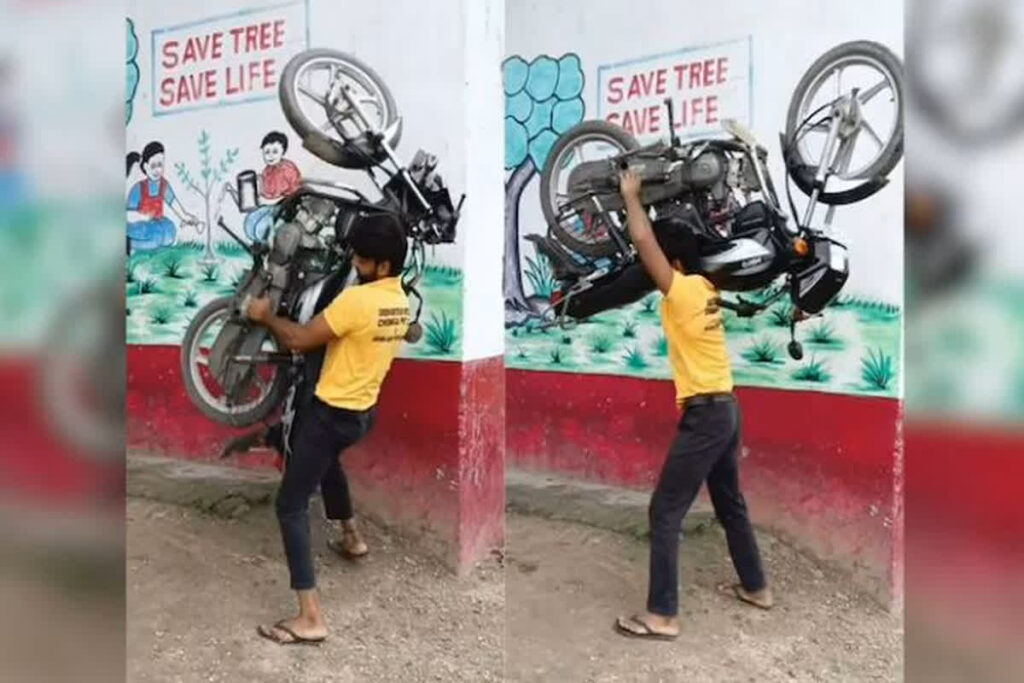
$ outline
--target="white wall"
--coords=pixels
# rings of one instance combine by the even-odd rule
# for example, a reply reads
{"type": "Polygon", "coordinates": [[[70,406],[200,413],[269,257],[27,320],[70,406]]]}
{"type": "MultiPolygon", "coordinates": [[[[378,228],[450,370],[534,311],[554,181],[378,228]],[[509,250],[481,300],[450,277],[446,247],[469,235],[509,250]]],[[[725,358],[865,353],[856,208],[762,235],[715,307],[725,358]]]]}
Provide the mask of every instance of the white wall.
{"type": "MultiPolygon", "coordinates": [[[[464,191],[467,198],[456,244],[430,250],[430,260],[461,268],[464,274],[462,320],[459,329],[464,360],[503,355],[503,311],[501,285],[503,194],[503,104],[500,64],[503,54],[504,5],[502,0],[449,0],[426,3],[409,0],[371,2],[308,0],[309,47],[329,47],[351,53],[375,70],[391,90],[403,120],[402,138],[397,151],[407,161],[419,147],[436,155],[455,202],[464,191]]],[[[364,172],[334,168],[306,152],[284,118],[276,96],[262,101],[155,116],[152,99],[160,87],[152,82],[152,30],[274,5],[271,0],[223,0],[213,5],[202,0],[185,0],[173,3],[137,0],[128,7],[141,43],[139,65],[142,76],[134,116],[128,128],[128,149],[138,151],[150,140],[161,140],[167,149],[167,179],[190,211],[202,217],[203,201],[186,191],[172,169],[181,160],[194,170],[198,165],[197,137],[202,129],[210,131],[215,161],[227,148],[240,148],[240,160],[228,174],[232,179],[239,170],[263,168],[258,142],[269,130],[281,130],[290,136],[288,155],[307,176],[340,180],[374,192],[364,172]]],[[[242,220],[228,198],[222,205],[227,224],[240,228],[242,220]]],[[[203,239],[202,235],[181,227],[178,240],[203,239]]]]}
{"type": "MultiPolygon", "coordinates": [[[[395,0],[385,3],[326,0],[309,0],[309,47],[328,47],[350,53],[371,67],[382,77],[394,96],[403,122],[403,134],[397,150],[400,158],[408,161],[419,147],[439,157],[439,170],[457,196],[466,185],[463,118],[464,92],[462,75],[464,59],[460,2],[423,3],[412,0],[395,0]]],[[[134,116],[127,130],[129,150],[139,150],[150,140],[160,140],[167,148],[168,179],[188,208],[199,214],[203,203],[180,186],[172,167],[175,162],[184,161],[193,168],[198,165],[197,136],[202,128],[211,132],[214,156],[231,147],[240,148],[240,158],[230,175],[247,168],[259,171],[263,166],[258,143],[269,130],[281,130],[290,136],[289,154],[307,177],[319,177],[350,183],[369,191],[373,189],[364,172],[334,168],[306,152],[283,116],[277,96],[263,101],[156,117],[152,116],[151,30],[276,4],[271,0],[219,0],[215,3],[202,0],[181,0],[172,3],[149,0],[133,0],[127,13],[135,22],[141,45],[139,64],[142,76],[134,116]]],[[[461,243],[437,248],[434,261],[461,266],[461,243]]],[[[226,222],[240,227],[241,219],[228,200],[224,203],[226,222]]],[[[181,240],[198,239],[183,228],[178,232],[181,240]]]]}
{"type": "MultiPolygon", "coordinates": [[[[801,76],[817,57],[839,43],[860,39],[879,41],[901,56],[903,48],[903,3],[890,0],[848,2],[841,0],[717,0],[713,2],[665,2],[654,0],[563,0],[554,3],[535,0],[506,0],[506,55],[519,55],[528,61],[538,53],[557,57],[570,51],[580,55],[585,77],[584,98],[587,119],[597,117],[598,66],[724,41],[752,38],[753,83],[753,131],[769,150],[772,173],[778,187],[784,177],[777,136],[784,127],[790,96],[801,76]]],[[[846,240],[851,250],[852,273],[845,292],[880,298],[893,303],[902,303],[902,268],[903,183],[902,164],[890,175],[891,183],[884,191],[860,205],[838,209],[834,225],[838,235],[846,240]]],[[[521,230],[543,232],[543,220],[534,190],[528,189],[522,201],[521,230]]],[[[521,253],[532,253],[524,241],[521,253]]]]}
{"type": "Polygon", "coordinates": [[[504,202],[502,161],[504,153],[503,94],[500,65],[504,49],[504,0],[461,0],[464,9],[465,63],[465,92],[466,192],[468,197],[461,223],[461,240],[464,248],[463,315],[463,360],[472,360],[504,355],[504,311],[502,287],[503,229],[504,202]]]}

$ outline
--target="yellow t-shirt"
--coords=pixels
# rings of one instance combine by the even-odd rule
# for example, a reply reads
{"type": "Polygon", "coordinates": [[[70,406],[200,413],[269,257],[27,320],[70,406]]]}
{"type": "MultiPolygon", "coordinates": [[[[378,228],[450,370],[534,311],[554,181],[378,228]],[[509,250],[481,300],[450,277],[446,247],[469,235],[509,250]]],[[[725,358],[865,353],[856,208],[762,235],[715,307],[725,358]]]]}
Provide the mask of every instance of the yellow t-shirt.
{"type": "Polygon", "coordinates": [[[376,404],[382,383],[401,345],[409,324],[409,304],[398,277],[394,277],[346,288],[324,310],[323,314],[327,323],[336,336],[327,346],[323,365],[315,391],[317,397],[329,405],[350,410],[367,410],[376,404]]]}
{"type": "Polygon", "coordinates": [[[662,321],[668,344],[669,360],[676,389],[676,399],[680,406],[686,398],[699,394],[732,392],[733,387],[731,367],[722,324],[721,310],[717,303],[718,293],[710,282],[701,275],[686,275],[676,272],[661,305],[662,321]]]}

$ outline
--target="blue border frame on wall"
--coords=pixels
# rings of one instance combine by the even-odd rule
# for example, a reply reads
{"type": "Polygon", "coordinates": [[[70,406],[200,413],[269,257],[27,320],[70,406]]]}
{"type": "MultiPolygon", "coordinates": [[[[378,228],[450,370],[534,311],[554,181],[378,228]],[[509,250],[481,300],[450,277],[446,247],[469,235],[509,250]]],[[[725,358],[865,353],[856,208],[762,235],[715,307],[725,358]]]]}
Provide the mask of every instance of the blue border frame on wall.
{"type": "Polygon", "coordinates": [[[191,106],[173,110],[158,112],[156,108],[157,99],[156,76],[156,43],[158,35],[225,19],[244,16],[271,10],[302,5],[305,10],[305,47],[309,50],[310,42],[310,0],[292,0],[259,7],[246,9],[151,30],[151,51],[150,55],[151,67],[151,113],[154,118],[166,116],[212,108],[219,108],[252,103],[276,98],[276,94],[262,95],[226,102],[219,102],[208,104],[191,106]]]}
{"type": "MultiPolygon", "coordinates": [[[[743,42],[744,38],[736,38],[736,39],[724,40],[644,56],[598,66],[594,94],[596,101],[595,109],[600,120],[604,120],[604,114],[600,90],[601,78],[603,70],[618,68],[646,61],[702,50],[743,42]]],[[[748,120],[746,124],[749,128],[754,128],[754,69],[753,36],[748,34],[745,39],[748,45],[748,120]]],[[[684,138],[696,135],[708,135],[704,133],[684,134],[680,136],[684,138]]]]}

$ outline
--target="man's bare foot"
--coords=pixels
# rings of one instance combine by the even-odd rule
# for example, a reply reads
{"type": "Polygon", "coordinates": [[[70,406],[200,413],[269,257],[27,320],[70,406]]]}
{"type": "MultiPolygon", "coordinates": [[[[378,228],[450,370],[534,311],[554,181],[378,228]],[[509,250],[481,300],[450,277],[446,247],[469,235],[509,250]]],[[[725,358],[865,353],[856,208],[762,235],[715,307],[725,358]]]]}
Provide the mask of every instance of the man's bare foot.
{"type": "Polygon", "coordinates": [[[368,554],[368,547],[355,524],[354,520],[343,520],[340,525],[341,538],[338,540],[333,540],[329,542],[329,547],[339,554],[348,559],[355,559],[360,558],[368,554]]]}
{"type": "Polygon", "coordinates": [[[766,610],[771,609],[774,604],[774,599],[770,588],[766,587],[757,591],[748,591],[740,584],[735,584],[723,583],[718,585],[718,590],[723,593],[732,595],[741,601],[766,610]]]}
{"type": "Polygon", "coordinates": [[[674,640],[679,636],[680,630],[678,617],[668,617],[647,612],[645,613],[631,616],[620,616],[615,623],[615,630],[621,634],[632,637],[665,640],[674,640]]]}
{"type": "Polygon", "coordinates": [[[273,625],[260,625],[256,631],[263,637],[282,645],[293,644],[319,644],[327,638],[327,626],[322,622],[298,617],[282,620],[273,625]]]}

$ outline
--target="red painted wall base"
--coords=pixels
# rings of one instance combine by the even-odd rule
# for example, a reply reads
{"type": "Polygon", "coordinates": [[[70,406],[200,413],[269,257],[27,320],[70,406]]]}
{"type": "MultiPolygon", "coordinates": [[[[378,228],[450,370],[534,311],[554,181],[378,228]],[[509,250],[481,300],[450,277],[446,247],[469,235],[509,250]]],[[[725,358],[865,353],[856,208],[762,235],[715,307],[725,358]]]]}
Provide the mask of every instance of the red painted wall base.
{"type": "MultiPolygon", "coordinates": [[[[900,436],[902,409],[900,401],[818,393],[742,388],[737,390],[743,414],[743,487],[756,523],[773,528],[852,571],[859,582],[887,602],[897,605],[902,597],[902,454],[900,436]]],[[[598,482],[641,488],[652,488],[678,421],[672,383],[611,376],[509,371],[507,375],[508,462],[529,469],[562,473],[598,482]]]]}
{"type": "MultiPolygon", "coordinates": [[[[396,361],[382,392],[376,426],[367,439],[345,455],[345,465],[358,507],[419,537],[427,547],[461,572],[504,540],[504,465],[503,362],[501,357],[468,363],[396,361]]],[[[236,431],[215,423],[201,414],[187,399],[178,371],[178,346],[128,346],[127,442],[129,450],[190,459],[211,459],[236,431]]],[[[237,460],[242,466],[265,467],[273,464],[273,455],[262,451],[237,460]]]]}

